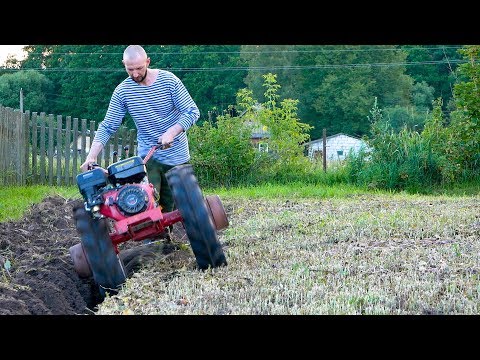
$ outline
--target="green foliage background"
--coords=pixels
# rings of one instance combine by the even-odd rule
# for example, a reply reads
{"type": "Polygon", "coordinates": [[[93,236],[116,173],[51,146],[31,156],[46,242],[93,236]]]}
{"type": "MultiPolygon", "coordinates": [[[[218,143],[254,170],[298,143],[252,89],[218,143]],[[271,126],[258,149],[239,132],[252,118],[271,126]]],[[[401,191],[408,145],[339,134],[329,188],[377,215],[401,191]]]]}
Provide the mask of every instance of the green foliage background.
{"type": "MultiPolygon", "coordinates": [[[[480,164],[479,93],[479,46],[443,45],[355,45],[145,45],[153,68],[167,69],[175,73],[185,84],[201,110],[200,121],[191,131],[192,160],[202,178],[213,184],[306,181],[327,181],[316,164],[310,163],[304,155],[306,141],[320,138],[325,127],[328,135],[340,132],[365,138],[371,149],[349,157],[344,166],[337,167],[337,181],[348,181],[374,188],[421,190],[433,186],[471,180],[478,177],[480,164]],[[268,153],[255,150],[250,143],[251,126],[260,126],[268,131],[268,153]]],[[[0,104],[16,108],[20,89],[24,91],[24,109],[91,120],[98,124],[103,119],[114,87],[127,76],[120,59],[126,45],[30,45],[25,48],[29,56],[23,61],[10,61],[0,72],[0,104]]],[[[123,123],[126,128],[135,128],[128,115],[123,123]]]]}
{"type": "MultiPolygon", "coordinates": [[[[151,59],[151,67],[171,70],[184,82],[201,111],[200,121],[216,120],[216,116],[225,114],[229,106],[235,104],[237,91],[246,86],[260,102],[264,102],[263,75],[270,73],[276,74],[278,83],[283,85],[278,96],[297,100],[299,121],[311,125],[309,133],[312,140],[320,138],[324,127],[329,135],[340,132],[358,136],[367,135],[369,128],[367,117],[375,97],[397,131],[404,125],[421,127],[426,113],[432,110],[432,99],[442,97],[444,111],[452,104],[452,87],[458,76],[455,71],[462,56],[459,50],[462,46],[424,45],[395,46],[391,45],[143,45],[151,59]]],[[[19,80],[11,81],[8,76],[29,69],[39,71],[51,86],[47,89],[37,84],[31,91],[44,94],[42,102],[25,99],[25,109],[87,119],[100,122],[105,114],[114,87],[127,76],[121,61],[125,45],[30,45],[25,48],[29,55],[24,61],[7,63],[7,68],[0,71],[0,87],[8,81],[10,92],[0,93],[0,104],[18,104],[18,92],[23,83],[19,80]]],[[[128,127],[134,127],[127,117],[125,122],[128,127]]]]}

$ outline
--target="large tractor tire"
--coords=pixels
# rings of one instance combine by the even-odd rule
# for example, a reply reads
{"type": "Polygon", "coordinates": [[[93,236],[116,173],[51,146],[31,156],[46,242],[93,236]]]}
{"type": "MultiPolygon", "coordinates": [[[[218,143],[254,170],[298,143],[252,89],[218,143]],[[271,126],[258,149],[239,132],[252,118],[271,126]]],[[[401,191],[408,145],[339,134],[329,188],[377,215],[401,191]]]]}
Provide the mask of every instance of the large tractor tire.
{"type": "Polygon", "coordinates": [[[217,237],[216,228],[209,213],[209,211],[196,177],[190,164],[186,164],[173,167],[166,173],[166,177],[171,189],[175,204],[181,214],[186,233],[197,262],[198,267],[203,270],[220,266],[227,265],[227,262],[222,247],[217,237]]]}
{"type": "Polygon", "coordinates": [[[126,280],[126,272],[123,264],[116,252],[109,236],[108,223],[108,219],[93,219],[89,212],[87,212],[82,204],[74,207],[73,211],[73,215],[76,227],[81,239],[82,248],[95,282],[99,287],[99,293],[103,299],[107,294],[112,295],[117,294],[120,287],[126,280]]]}

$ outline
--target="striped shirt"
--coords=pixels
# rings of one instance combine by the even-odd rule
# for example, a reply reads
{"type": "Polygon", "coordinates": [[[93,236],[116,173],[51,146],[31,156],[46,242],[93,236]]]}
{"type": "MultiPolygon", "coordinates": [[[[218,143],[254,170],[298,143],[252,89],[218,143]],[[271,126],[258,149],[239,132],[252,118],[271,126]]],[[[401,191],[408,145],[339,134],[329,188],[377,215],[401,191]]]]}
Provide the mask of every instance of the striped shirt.
{"type": "Polygon", "coordinates": [[[144,158],[153,145],[157,144],[158,139],[167,129],[176,124],[180,124],[184,130],[174,138],[174,142],[170,148],[156,151],[152,157],[166,165],[177,165],[182,164],[190,160],[188,141],[186,132],[198,119],[200,115],[199,110],[189,93],[179,78],[169,71],[160,70],[154,83],[148,86],[138,84],[129,77],[119,84],[113,92],[105,118],[99,125],[94,140],[100,142],[105,146],[110,137],[117,131],[123,119],[127,112],[131,115],[137,128],[138,155],[144,158]]]}

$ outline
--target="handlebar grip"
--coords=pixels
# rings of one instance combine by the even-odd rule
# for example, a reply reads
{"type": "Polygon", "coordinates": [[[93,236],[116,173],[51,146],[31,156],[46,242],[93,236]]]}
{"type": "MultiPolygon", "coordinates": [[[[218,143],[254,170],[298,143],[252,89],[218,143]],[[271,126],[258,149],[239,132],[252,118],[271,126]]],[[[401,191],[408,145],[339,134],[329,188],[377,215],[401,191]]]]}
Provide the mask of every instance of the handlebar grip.
{"type": "Polygon", "coordinates": [[[161,149],[163,150],[171,147],[173,143],[173,141],[163,144],[161,143],[157,143],[156,149],[161,149]]]}
{"type": "Polygon", "coordinates": [[[97,163],[92,163],[88,165],[88,170],[91,170],[95,167],[99,167],[99,164],[97,163]]]}

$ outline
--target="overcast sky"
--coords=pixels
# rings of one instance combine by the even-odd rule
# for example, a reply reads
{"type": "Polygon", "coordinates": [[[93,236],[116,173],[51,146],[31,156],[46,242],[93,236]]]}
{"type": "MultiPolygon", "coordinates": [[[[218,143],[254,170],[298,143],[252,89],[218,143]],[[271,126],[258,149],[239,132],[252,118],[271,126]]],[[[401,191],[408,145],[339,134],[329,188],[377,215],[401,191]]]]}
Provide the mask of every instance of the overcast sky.
{"type": "Polygon", "coordinates": [[[0,45],[0,66],[4,65],[5,60],[6,60],[8,55],[11,54],[15,55],[18,59],[22,59],[23,53],[22,48],[26,45],[0,45]]]}

